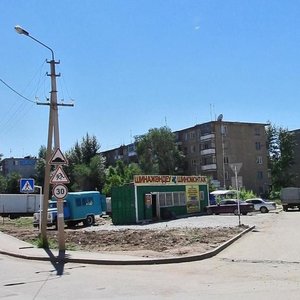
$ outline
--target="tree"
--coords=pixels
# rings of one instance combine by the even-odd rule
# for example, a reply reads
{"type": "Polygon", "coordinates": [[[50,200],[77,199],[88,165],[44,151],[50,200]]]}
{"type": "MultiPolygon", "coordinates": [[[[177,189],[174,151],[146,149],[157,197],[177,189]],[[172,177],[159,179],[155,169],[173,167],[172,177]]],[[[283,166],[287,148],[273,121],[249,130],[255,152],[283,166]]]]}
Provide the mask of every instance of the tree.
{"type": "Polygon", "coordinates": [[[115,167],[111,166],[106,170],[106,179],[105,184],[103,189],[103,193],[107,195],[111,195],[111,188],[114,186],[120,186],[129,183],[133,181],[133,176],[136,175],[141,174],[141,170],[138,164],[134,163],[128,164],[130,165],[125,165],[123,161],[119,160],[118,160],[115,167]]]}
{"type": "Polygon", "coordinates": [[[6,178],[2,175],[0,175],[0,193],[6,193],[7,189],[7,182],[6,178]]]}
{"type": "Polygon", "coordinates": [[[45,146],[41,146],[39,150],[37,162],[36,167],[36,177],[35,175],[36,184],[40,186],[44,186],[45,171],[46,157],[46,152],[47,150],[45,146]]]}
{"type": "Polygon", "coordinates": [[[95,136],[90,136],[87,134],[82,139],[81,143],[76,142],[74,147],[69,151],[66,154],[69,164],[65,169],[71,183],[71,190],[75,191],[80,190],[101,190],[104,184],[105,176],[105,158],[97,152],[100,150],[100,146],[95,136]]]}
{"type": "Polygon", "coordinates": [[[87,133],[85,137],[83,137],[81,142],[79,145],[78,140],[75,144],[75,145],[68,154],[68,157],[73,163],[78,164],[82,163],[87,164],[88,164],[93,157],[97,155],[100,149],[100,146],[95,136],[91,136],[87,133]]]}
{"type": "Polygon", "coordinates": [[[8,176],[7,183],[7,193],[16,194],[20,193],[20,183],[21,175],[19,173],[13,172],[8,176]]]}
{"type": "Polygon", "coordinates": [[[295,138],[293,134],[286,129],[270,124],[267,129],[267,145],[269,153],[269,168],[271,172],[272,191],[277,192],[283,187],[292,186],[293,184],[293,179],[295,175],[291,173],[290,168],[294,164],[294,160],[295,138]]]}
{"type": "Polygon", "coordinates": [[[147,134],[135,137],[135,141],[137,145],[137,152],[140,166],[143,172],[147,174],[158,174],[162,175],[169,174],[178,174],[182,170],[183,162],[184,157],[182,152],[179,151],[176,144],[175,136],[172,132],[168,127],[162,127],[158,128],[150,129],[147,134]]]}

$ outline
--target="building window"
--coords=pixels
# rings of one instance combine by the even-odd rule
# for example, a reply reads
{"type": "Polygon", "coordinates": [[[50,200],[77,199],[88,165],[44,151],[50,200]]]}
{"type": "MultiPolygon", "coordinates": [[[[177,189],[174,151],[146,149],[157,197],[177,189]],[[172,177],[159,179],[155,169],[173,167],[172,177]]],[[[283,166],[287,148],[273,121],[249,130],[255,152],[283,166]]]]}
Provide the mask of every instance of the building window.
{"type": "Polygon", "coordinates": [[[179,206],[180,204],[180,202],[179,193],[173,193],[173,200],[174,206],[179,206]]]}
{"type": "Polygon", "coordinates": [[[181,207],[182,206],[186,205],[186,193],[184,192],[180,192],[179,194],[180,202],[181,207]]]}
{"type": "Polygon", "coordinates": [[[186,204],[186,197],[185,192],[168,192],[164,193],[159,193],[159,203],[160,207],[164,207],[181,206],[185,206],[186,204]]]}
{"type": "Polygon", "coordinates": [[[212,156],[212,161],[214,165],[216,162],[216,156],[212,156]]]}
{"type": "Polygon", "coordinates": [[[159,193],[159,201],[160,207],[165,207],[166,205],[166,194],[164,193],[159,193]]]}
{"type": "Polygon", "coordinates": [[[205,195],[203,191],[200,191],[200,200],[204,200],[205,199],[205,195]]]}
{"type": "Polygon", "coordinates": [[[189,148],[191,149],[191,153],[195,153],[196,152],[196,148],[195,145],[193,145],[189,148]]]}
{"type": "Polygon", "coordinates": [[[256,142],[255,145],[256,150],[261,150],[261,143],[260,142],[256,142]]]}
{"type": "Polygon", "coordinates": [[[173,206],[173,196],[171,192],[167,193],[166,194],[166,206],[173,206]]]}
{"type": "Polygon", "coordinates": [[[260,136],[260,128],[255,128],[255,134],[256,136],[260,136]]]}
{"type": "Polygon", "coordinates": [[[225,171],[225,179],[228,180],[229,180],[229,172],[227,171],[225,171]]]}
{"type": "Polygon", "coordinates": [[[263,179],[263,172],[262,171],[258,171],[257,174],[257,179],[263,179]]]}
{"type": "Polygon", "coordinates": [[[229,163],[229,159],[226,155],[224,158],[224,163],[227,164],[229,163]]]}
{"type": "Polygon", "coordinates": [[[195,166],[197,165],[197,160],[195,159],[192,160],[192,165],[195,166]]]}
{"type": "Polygon", "coordinates": [[[194,139],[195,137],[195,132],[190,132],[189,137],[190,139],[194,139]]]}
{"type": "Polygon", "coordinates": [[[258,156],[256,159],[256,163],[259,164],[263,164],[263,160],[261,156],[258,156]]]}

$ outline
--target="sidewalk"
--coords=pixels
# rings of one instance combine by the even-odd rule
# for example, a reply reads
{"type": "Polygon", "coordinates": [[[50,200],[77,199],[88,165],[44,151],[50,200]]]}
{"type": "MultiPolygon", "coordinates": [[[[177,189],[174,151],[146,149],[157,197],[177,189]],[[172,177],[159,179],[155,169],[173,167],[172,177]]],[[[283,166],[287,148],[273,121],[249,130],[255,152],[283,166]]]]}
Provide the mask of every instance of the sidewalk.
{"type": "Polygon", "coordinates": [[[193,261],[206,259],[214,256],[226,248],[246,233],[253,230],[255,226],[252,226],[230,240],[211,251],[198,255],[180,257],[162,258],[150,258],[139,256],[126,255],[125,251],[122,255],[118,254],[102,252],[101,253],[97,252],[71,251],[69,250],[63,251],[48,249],[38,248],[28,243],[11,236],[4,233],[0,232],[0,254],[2,254],[24,259],[57,262],[62,262],[66,263],[70,262],[77,263],[93,264],[112,265],[138,265],[161,264],[176,263],[193,261]]]}

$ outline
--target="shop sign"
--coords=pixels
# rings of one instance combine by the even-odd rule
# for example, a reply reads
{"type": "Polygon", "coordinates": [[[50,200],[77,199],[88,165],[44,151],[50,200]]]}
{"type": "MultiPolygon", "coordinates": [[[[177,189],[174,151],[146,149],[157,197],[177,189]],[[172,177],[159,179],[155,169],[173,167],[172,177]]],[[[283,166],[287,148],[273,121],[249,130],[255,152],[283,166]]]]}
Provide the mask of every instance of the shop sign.
{"type": "Polygon", "coordinates": [[[192,185],[207,184],[207,177],[203,176],[186,176],[164,175],[135,175],[134,178],[134,184],[137,185],[185,185],[187,184],[192,185]]]}
{"type": "Polygon", "coordinates": [[[199,212],[200,210],[200,203],[199,188],[195,186],[191,185],[187,185],[186,188],[186,201],[187,213],[192,213],[199,212]]]}

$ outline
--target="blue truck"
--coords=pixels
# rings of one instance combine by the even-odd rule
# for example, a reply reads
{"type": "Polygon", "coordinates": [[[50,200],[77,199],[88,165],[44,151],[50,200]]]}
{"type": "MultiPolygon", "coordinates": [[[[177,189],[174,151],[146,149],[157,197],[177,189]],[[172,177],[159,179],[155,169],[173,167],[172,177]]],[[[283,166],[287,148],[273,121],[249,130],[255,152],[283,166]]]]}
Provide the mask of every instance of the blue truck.
{"type": "MultiPolygon", "coordinates": [[[[98,215],[102,215],[106,210],[106,197],[103,195],[96,191],[85,191],[81,192],[69,192],[64,200],[64,219],[65,223],[68,227],[72,227],[82,222],[86,226],[92,226],[95,222],[95,217],[98,215]]],[[[48,206],[47,215],[47,226],[55,226],[57,229],[57,200],[53,197],[49,202],[48,206]]],[[[37,228],[40,224],[40,212],[36,212],[33,217],[33,226],[37,228]]]]}

